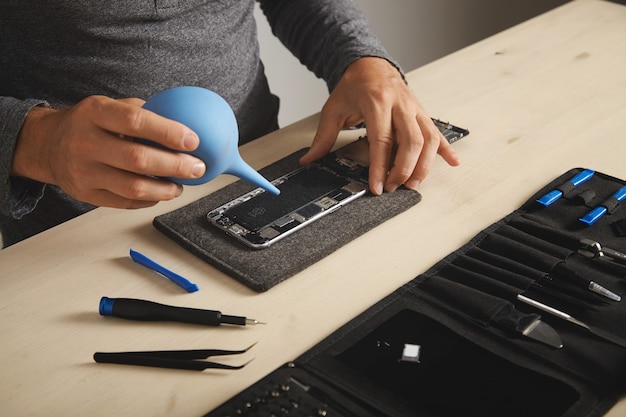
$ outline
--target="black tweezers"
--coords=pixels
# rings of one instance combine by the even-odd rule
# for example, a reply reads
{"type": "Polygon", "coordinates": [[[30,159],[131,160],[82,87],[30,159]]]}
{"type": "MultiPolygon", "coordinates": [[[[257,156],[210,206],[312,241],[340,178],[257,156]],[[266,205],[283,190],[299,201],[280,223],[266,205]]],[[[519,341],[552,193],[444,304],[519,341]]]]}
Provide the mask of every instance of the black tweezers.
{"type": "Polygon", "coordinates": [[[186,350],[145,351],[127,352],[96,352],[93,356],[94,360],[99,363],[108,363],[177,369],[201,371],[208,369],[219,369],[234,370],[243,368],[249,361],[241,365],[230,365],[207,361],[199,360],[214,356],[219,356],[243,354],[255,345],[254,344],[243,350],[226,350],[208,349],[186,350]]]}

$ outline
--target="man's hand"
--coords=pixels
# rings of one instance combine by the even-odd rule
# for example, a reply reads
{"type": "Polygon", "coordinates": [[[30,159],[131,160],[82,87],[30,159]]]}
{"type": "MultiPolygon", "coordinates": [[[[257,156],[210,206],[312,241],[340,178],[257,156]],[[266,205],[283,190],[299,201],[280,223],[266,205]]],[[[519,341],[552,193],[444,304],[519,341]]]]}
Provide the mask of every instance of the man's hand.
{"type": "Polygon", "coordinates": [[[439,131],[406,84],[397,69],[384,59],[367,57],[356,61],[349,66],[322,109],[319,126],[310,149],[299,161],[304,165],[325,156],[332,148],[341,129],[365,122],[370,149],[370,159],[369,182],[372,193],[379,196],[384,191],[392,192],[402,184],[411,189],[416,189],[429,173],[437,154],[440,154],[449,165],[456,166],[460,161],[454,150],[439,131]],[[394,144],[397,148],[394,161],[390,161],[394,144]]]}
{"type": "Polygon", "coordinates": [[[96,205],[120,208],[138,208],[152,206],[159,201],[172,199],[182,194],[182,186],[156,177],[198,178],[204,174],[206,167],[202,161],[190,155],[165,150],[135,142],[131,138],[147,139],[174,150],[192,151],[199,145],[199,138],[193,131],[181,124],[167,119],[141,108],[144,102],[138,99],[128,99],[116,100],[101,96],[92,96],[71,107],[61,110],[36,107],[28,114],[18,138],[12,166],[12,174],[59,186],[64,192],[75,199],[96,205]]]}

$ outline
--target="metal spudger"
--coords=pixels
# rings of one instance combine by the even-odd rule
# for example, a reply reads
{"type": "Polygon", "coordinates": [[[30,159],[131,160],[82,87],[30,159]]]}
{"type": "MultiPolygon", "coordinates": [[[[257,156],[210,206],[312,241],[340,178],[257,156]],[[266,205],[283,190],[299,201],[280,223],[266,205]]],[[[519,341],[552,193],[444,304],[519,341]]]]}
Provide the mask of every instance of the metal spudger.
{"type": "Polygon", "coordinates": [[[243,326],[248,325],[265,324],[256,320],[241,316],[223,315],[220,311],[180,307],[171,306],[145,300],[125,298],[114,298],[102,297],[99,307],[100,314],[104,316],[112,316],[131,320],[146,321],[171,321],[204,325],[217,326],[224,324],[240,325],[243,326]]]}
{"type": "Polygon", "coordinates": [[[555,348],[563,348],[563,343],[559,333],[549,325],[541,320],[539,315],[521,312],[510,302],[459,282],[452,281],[441,277],[433,277],[422,282],[420,286],[426,293],[444,298],[450,307],[443,307],[443,303],[439,303],[439,306],[456,315],[487,327],[491,325],[519,336],[529,338],[555,348]]]}
{"type": "Polygon", "coordinates": [[[626,339],[599,328],[588,325],[581,321],[564,312],[520,294],[516,296],[519,301],[559,318],[567,321],[583,328],[595,335],[618,346],[626,349],[626,339]]]}

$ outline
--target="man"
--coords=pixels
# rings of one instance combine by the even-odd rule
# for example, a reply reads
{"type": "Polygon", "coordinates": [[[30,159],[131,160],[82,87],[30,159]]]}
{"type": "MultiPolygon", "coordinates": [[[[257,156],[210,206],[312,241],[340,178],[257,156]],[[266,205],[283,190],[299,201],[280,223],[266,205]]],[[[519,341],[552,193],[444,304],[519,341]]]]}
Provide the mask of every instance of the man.
{"type": "MultiPolygon", "coordinates": [[[[144,208],[181,195],[182,186],[155,178],[165,176],[191,178],[201,176],[205,169],[203,162],[189,155],[168,152],[131,141],[129,137],[143,137],[177,150],[193,150],[198,144],[198,136],[185,126],[141,109],[144,100],[162,90],[179,85],[197,85],[221,94],[235,111],[240,129],[240,144],[277,129],[278,99],[270,93],[260,59],[253,12],[254,0],[169,0],[133,1],[11,0],[5,2],[0,20],[0,136],[0,225],[6,246],[95,207],[144,208]]],[[[304,165],[328,153],[342,128],[365,122],[370,143],[370,189],[375,195],[393,191],[402,184],[414,190],[427,175],[437,152],[451,165],[458,165],[458,158],[408,88],[397,65],[380,44],[352,0],[258,0],[275,34],[309,69],[327,82],[331,95],[322,110],[320,124],[309,152],[300,160],[304,165]],[[393,143],[399,147],[393,165],[388,167],[393,143]]]]}

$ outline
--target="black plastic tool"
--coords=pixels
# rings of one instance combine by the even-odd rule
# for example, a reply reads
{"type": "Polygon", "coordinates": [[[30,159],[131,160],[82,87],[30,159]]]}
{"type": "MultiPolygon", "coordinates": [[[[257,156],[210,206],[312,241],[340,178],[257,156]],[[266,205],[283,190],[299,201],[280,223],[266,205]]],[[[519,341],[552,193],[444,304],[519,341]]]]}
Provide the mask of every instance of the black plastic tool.
{"type": "Polygon", "coordinates": [[[222,324],[240,325],[243,326],[248,325],[265,324],[255,320],[240,316],[225,315],[218,311],[171,306],[145,300],[125,298],[114,298],[102,297],[99,307],[100,314],[104,316],[112,316],[131,320],[146,321],[171,321],[203,325],[218,326],[222,324]]]}

